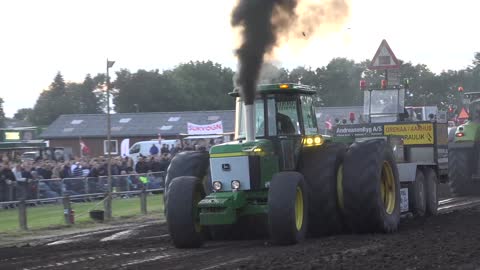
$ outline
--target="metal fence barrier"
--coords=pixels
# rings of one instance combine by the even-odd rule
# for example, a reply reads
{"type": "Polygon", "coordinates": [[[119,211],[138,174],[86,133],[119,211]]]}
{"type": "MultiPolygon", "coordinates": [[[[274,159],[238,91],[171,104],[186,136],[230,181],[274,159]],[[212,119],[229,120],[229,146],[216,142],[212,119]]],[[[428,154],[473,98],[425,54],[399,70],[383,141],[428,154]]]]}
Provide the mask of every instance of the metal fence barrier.
{"type": "Polygon", "coordinates": [[[165,180],[165,172],[156,172],[158,173],[112,175],[111,187],[108,185],[108,176],[92,177],[66,178],[30,180],[13,182],[6,184],[0,185],[0,206],[7,207],[16,207],[20,201],[24,200],[29,204],[35,204],[62,200],[63,197],[67,195],[73,200],[89,200],[100,197],[104,197],[106,192],[113,192],[113,194],[122,194],[127,196],[131,194],[136,194],[142,190],[161,192],[163,191],[165,180]]]}
{"type": "Polygon", "coordinates": [[[0,207],[6,208],[13,207],[18,207],[19,221],[19,228],[23,230],[28,230],[27,217],[27,206],[45,203],[63,203],[65,225],[70,225],[74,224],[74,212],[71,206],[71,202],[99,200],[104,202],[105,218],[108,219],[107,213],[111,214],[113,205],[106,203],[108,197],[113,196],[139,196],[140,200],[140,210],[143,215],[147,215],[147,193],[163,193],[165,180],[165,172],[159,172],[157,173],[118,175],[113,175],[109,186],[108,176],[96,177],[66,178],[62,179],[45,179],[21,181],[4,185],[4,190],[0,189],[1,195],[8,200],[0,201],[0,207]]]}

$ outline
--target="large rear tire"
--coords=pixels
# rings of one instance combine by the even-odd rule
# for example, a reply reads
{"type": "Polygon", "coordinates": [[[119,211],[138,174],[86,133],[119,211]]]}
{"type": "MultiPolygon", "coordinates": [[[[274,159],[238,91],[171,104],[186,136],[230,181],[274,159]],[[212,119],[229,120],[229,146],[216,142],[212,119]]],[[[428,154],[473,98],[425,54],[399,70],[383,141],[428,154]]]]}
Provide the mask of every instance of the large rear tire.
{"type": "Polygon", "coordinates": [[[452,194],[458,196],[472,195],[476,195],[480,194],[480,182],[474,182],[472,178],[476,157],[475,159],[474,150],[475,148],[453,148],[449,150],[449,154],[448,158],[449,166],[449,183],[450,189],[452,194]]]}
{"type": "Polygon", "coordinates": [[[417,169],[415,180],[409,184],[409,207],[413,214],[418,217],[422,217],[425,216],[427,208],[427,189],[425,177],[421,170],[417,169]]]}
{"type": "Polygon", "coordinates": [[[438,214],[438,181],[436,173],[432,168],[425,168],[424,172],[426,183],[426,187],[427,203],[426,205],[427,215],[434,216],[438,214]]]}
{"type": "Polygon", "coordinates": [[[167,224],[169,232],[174,244],[178,248],[196,248],[202,245],[205,236],[204,227],[200,225],[198,204],[205,196],[201,182],[198,178],[190,176],[182,176],[174,179],[170,185],[170,195],[168,199],[167,210],[167,224]]]}
{"type": "Polygon", "coordinates": [[[337,187],[336,185],[338,169],[342,162],[346,151],[346,145],[342,144],[328,143],[319,148],[307,148],[302,154],[302,158],[299,166],[299,170],[304,176],[308,187],[309,203],[309,222],[308,230],[311,235],[315,237],[342,232],[342,225],[341,216],[337,204],[337,187]]]}
{"type": "Polygon", "coordinates": [[[346,153],[341,174],[339,174],[338,183],[338,191],[342,196],[339,195],[339,203],[342,209],[345,223],[350,230],[354,232],[384,232],[389,233],[397,230],[400,219],[400,187],[397,167],[395,162],[393,153],[389,144],[384,139],[373,139],[361,142],[357,142],[351,145],[346,153]]]}
{"type": "Polygon", "coordinates": [[[285,245],[294,244],[303,240],[307,231],[308,221],[308,196],[304,179],[300,173],[296,172],[281,172],[274,175],[270,183],[268,194],[268,226],[271,239],[274,244],[285,245]]]}

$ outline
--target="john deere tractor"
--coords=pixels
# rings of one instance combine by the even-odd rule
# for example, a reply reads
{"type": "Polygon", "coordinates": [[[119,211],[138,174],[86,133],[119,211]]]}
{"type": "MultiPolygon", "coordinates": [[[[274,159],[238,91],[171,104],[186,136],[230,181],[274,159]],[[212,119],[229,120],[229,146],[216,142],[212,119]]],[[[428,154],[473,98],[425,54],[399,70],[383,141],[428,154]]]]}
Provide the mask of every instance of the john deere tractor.
{"type": "Polygon", "coordinates": [[[457,127],[453,142],[449,144],[449,154],[448,158],[449,164],[449,180],[451,191],[456,195],[473,195],[480,194],[480,168],[479,164],[480,142],[480,92],[468,92],[464,94],[464,104],[468,106],[469,110],[469,117],[467,122],[457,127]]]}
{"type": "Polygon", "coordinates": [[[329,138],[319,134],[313,102],[316,91],[306,85],[289,84],[258,85],[255,102],[246,106],[237,88],[231,93],[236,99],[236,120],[234,141],[212,147],[209,152],[183,152],[174,158],[167,172],[165,201],[168,228],[175,247],[183,248],[199,247],[207,239],[227,238],[239,230],[246,230],[248,234],[266,229],[272,242],[278,244],[293,244],[302,240],[306,235],[317,236],[335,233],[345,230],[360,232],[391,232],[396,230],[400,219],[400,201],[398,173],[392,149],[386,140],[380,138],[351,144],[335,143],[329,138]]]}

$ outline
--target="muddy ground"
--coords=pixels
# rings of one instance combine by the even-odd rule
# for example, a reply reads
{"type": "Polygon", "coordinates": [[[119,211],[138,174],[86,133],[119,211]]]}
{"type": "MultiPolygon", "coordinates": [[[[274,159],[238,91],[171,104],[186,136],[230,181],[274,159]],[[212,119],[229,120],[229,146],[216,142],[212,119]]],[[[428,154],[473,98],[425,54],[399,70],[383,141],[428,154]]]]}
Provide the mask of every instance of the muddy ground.
{"type": "Polygon", "coordinates": [[[134,224],[118,229],[110,229],[49,239],[11,247],[0,248],[0,270],[13,269],[370,269],[480,269],[480,198],[462,198],[442,201],[440,216],[424,218],[406,218],[402,220],[400,229],[396,234],[340,235],[308,240],[298,245],[282,247],[270,245],[267,240],[208,242],[203,248],[191,250],[180,250],[172,247],[165,223],[151,222],[147,224],[134,224]]]}

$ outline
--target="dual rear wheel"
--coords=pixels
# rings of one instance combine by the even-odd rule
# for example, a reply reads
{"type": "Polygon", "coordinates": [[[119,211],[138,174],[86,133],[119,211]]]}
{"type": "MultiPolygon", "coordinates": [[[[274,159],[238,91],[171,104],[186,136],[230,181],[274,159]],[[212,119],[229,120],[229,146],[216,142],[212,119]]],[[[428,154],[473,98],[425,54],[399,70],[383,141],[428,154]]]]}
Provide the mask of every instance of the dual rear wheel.
{"type": "Polygon", "coordinates": [[[352,144],[346,152],[342,168],[337,178],[337,185],[338,201],[346,229],[353,232],[393,232],[397,230],[400,218],[400,186],[397,168],[390,145],[385,140],[381,140],[374,139],[352,144]]]}

